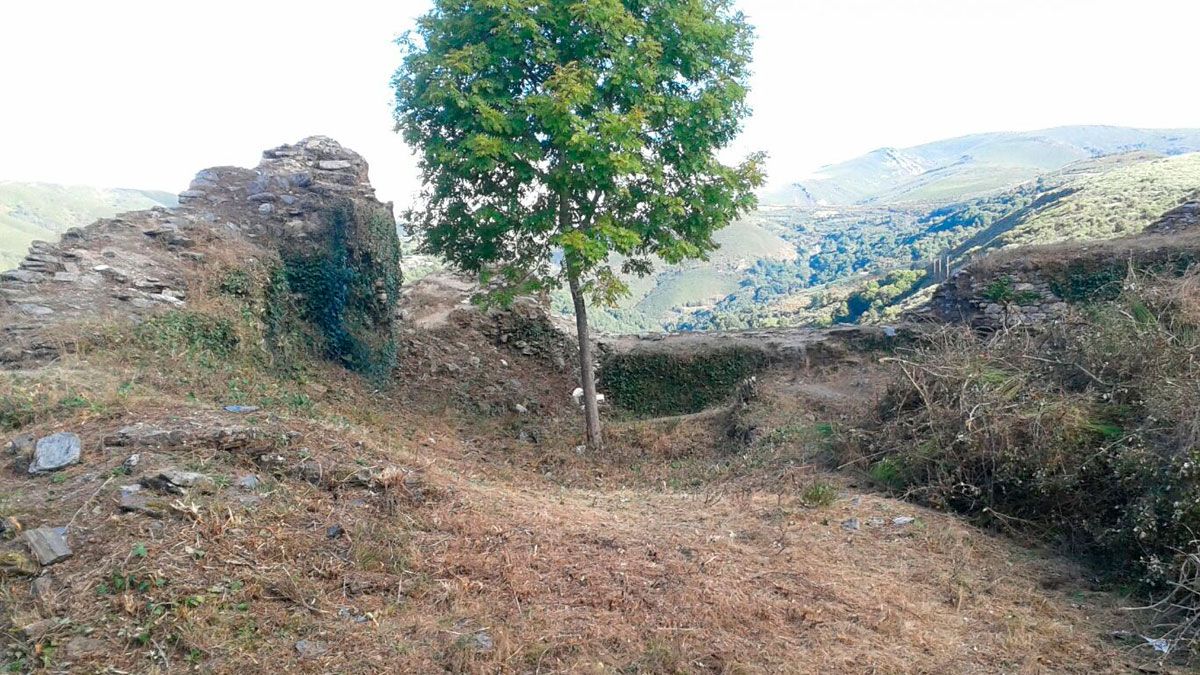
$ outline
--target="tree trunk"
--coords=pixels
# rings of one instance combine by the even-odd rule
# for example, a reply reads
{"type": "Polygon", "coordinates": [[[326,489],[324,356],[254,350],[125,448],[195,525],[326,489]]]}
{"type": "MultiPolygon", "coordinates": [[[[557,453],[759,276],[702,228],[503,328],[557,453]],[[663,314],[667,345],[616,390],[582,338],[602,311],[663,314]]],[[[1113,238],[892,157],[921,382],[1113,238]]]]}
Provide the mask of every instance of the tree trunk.
{"type": "Polygon", "coordinates": [[[584,393],[584,406],[587,434],[587,444],[590,450],[601,450],[602,440],[595,379],[594,367],[585,300],[576,275],[569,274],[569,285],[574,306],[579,347],[581,387],[584,393]]]}

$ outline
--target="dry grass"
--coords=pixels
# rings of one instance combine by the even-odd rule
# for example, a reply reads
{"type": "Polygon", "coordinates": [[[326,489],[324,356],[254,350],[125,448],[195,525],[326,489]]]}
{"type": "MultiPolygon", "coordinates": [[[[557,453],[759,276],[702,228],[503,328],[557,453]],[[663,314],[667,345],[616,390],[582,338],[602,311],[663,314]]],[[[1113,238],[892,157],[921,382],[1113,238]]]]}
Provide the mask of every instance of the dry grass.
{"type": "Polygon", "coordinates": [[[602,457],[579,453],[578,415],[569,402],[570,374],[451,325],[438,334],[410,334],[397,385],[382,392],[331,367],[311,363],[300,380],[237,364],[236,371],[254,391],[271,393],[320,382],[323,392],[302,408],[273,402],[251,417],[218,412],[228,386],[182,353],[166,372],[113,352],[85,351],[12,383],[22,389],[87,381],[101,398],[133,381],[133,388],[102,411],[38,411],[21,431],[75,430],[85,440],[85,461],[54,478],[29,479],[14,469],[0,473],[0,510],[29,526],[70,523],[75,556],[49,569],[53,590],[35,602],[29,579],[0,580],[0,606],[17,623],[45,616],[63,620],[38,638],[7,631],[8,658],[18,669],[237,672],[823,673],[1122,672],[1131,661],[1103,638],[1118,621],[1115,597],[1090,589],[1080,569],[975,531],[956,518],[860,491],[818,466],[828,447],[827,426],[844,423],[876,381],[867,368],[814,380],[791,373],[765,379],[762,399],[744,414],[761,432],[748,446],[727,439],[725,412],[665,421],[612,423],[610,449],[602,457]],[[259,429],[266,445],[225,450],[200,442],[172,449],[144,449],[137,476],[115,473],[130,451],[103,443],[114,430],[134,422],[199,429],[238,424],[259,429]],[[218,479],[216,492],[186,494],[161,520],[117,510],[117,487],[168,465],[198,470],[218,479]],[[264,480],[257,492],[241,491],[230,483],[252,471],[264,480]],[[805,498],[815,484],[839,490],[832,502],[805,498]],[[80,651],[81,638],[98,641],[99,651],[80,651]],[[918,518],[910,525],[892,524],[898,515],[918,518]]]}

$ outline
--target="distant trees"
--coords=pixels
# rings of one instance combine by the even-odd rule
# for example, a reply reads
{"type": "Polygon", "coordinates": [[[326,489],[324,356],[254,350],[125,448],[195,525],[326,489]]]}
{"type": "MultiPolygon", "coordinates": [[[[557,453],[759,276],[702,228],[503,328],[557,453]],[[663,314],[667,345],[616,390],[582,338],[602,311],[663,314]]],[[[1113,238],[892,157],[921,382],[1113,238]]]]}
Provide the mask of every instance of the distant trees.
{"type": "Polygon", "coordinates": [[[841,308],[835,312],[833,318],[835,322],[858,322],[862,320],[877,320],[882,318],[885,310],[911,290],[924,275],[924,271],[904,269],[891,271],[882,280],[870,280],[861,288],[850,294],[841,308]]]}

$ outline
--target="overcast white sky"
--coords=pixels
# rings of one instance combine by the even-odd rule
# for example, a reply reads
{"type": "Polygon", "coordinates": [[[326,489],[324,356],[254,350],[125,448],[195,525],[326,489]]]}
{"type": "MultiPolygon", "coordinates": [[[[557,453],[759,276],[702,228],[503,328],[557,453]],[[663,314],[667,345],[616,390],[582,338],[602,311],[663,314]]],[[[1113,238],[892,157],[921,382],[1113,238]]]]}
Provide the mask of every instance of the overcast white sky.
{"type": "MultiPolygon", "coordinates": [[[[405,205],[416,183],[415,159],[392,132],[389,78],[399,59],[392,40],[429,6],[429,0],[328,0],[321,2],[261,0],[75,0],[4,0],[0,5],[0,178],[180,191],[199,168],[220,164],[255,165],[262,149],[313,134],[328,134],[367,157],[380,196],[405,205]]],[[[901,147],[971,132],[1030,129],[1084,123],[1158,127],[1200,126],[1200,87],[1196,87],[1196,26],[1200,25],[1200,0],[739,0],[759,30],[752,99],[756,113],[734,151],[768,150],[772,183],[787,183],[818,167],[888,145],[901,147]]]]}

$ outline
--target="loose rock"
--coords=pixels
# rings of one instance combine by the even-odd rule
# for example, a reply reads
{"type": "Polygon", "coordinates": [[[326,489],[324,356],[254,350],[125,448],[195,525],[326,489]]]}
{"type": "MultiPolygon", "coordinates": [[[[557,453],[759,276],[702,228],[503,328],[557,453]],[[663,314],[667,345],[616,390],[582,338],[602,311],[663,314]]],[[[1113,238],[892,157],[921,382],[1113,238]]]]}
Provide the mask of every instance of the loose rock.
{"type": "Polygon", "coordinates": [[[54,564],[71,556],[73,552],[67,543],[65,536],[65,528],[51,528],[43,526],[34,530],[26,532],[24,536],[26,542],[34,556],[41,565],[46,566],[54,564]]]}
{"type": "Polygon", "coordinates": [[[35,447],[35,440],[32,434],[22,434],[10,440],[6,447],[8,454],[20,457],[24,457],[31,456],[35,447]]]}
{"type": "Polygon", "coordinates": [[[78,636],[68,640],[65,646],[65,651],[68,658],[73,660],[93,658],[105,654],[109,648],[103,641],[93,638],[78,636]]]}
{"type": "Polygon", "coordinates": [[[38,573],[39,567],[37,563],[27,555],[19,551],[6,551],[0,553],[0,579],[22,576],[32,576],[38,573]]]}
{"type": "Polygon", "coordinates": [[[325,654],[329,648],[322,642],[304,639],[296,642],[294,646],[300,658],[315,658],[325,654]]]}
{"type": "Polygon", "coordinates": [[[143,478],[139,481],[143,487],[153,489],[161,492],[173,494],[186,494],[188,489],[195,488],[203,491],[212,488],[214,484],[213,480],[204,474],[173,469],[166,469],[154,475],[143,478]]]}
{"type": "Polygon", "coordinates": [[[223,407],[226,412],[241,414],[246,414],[256,412],[261,409],[257,406],[239,405],[231,405],[223,407]]]}
{"type": "Polygon", "coordinates": [[[45,437],[38,440],[35,446],[33,460],[28,469],[28,474],[35,475],[55,471],[78,462],[80,458],[82,444],[80,438],[74,433],[64,432],[45,437]]]}

